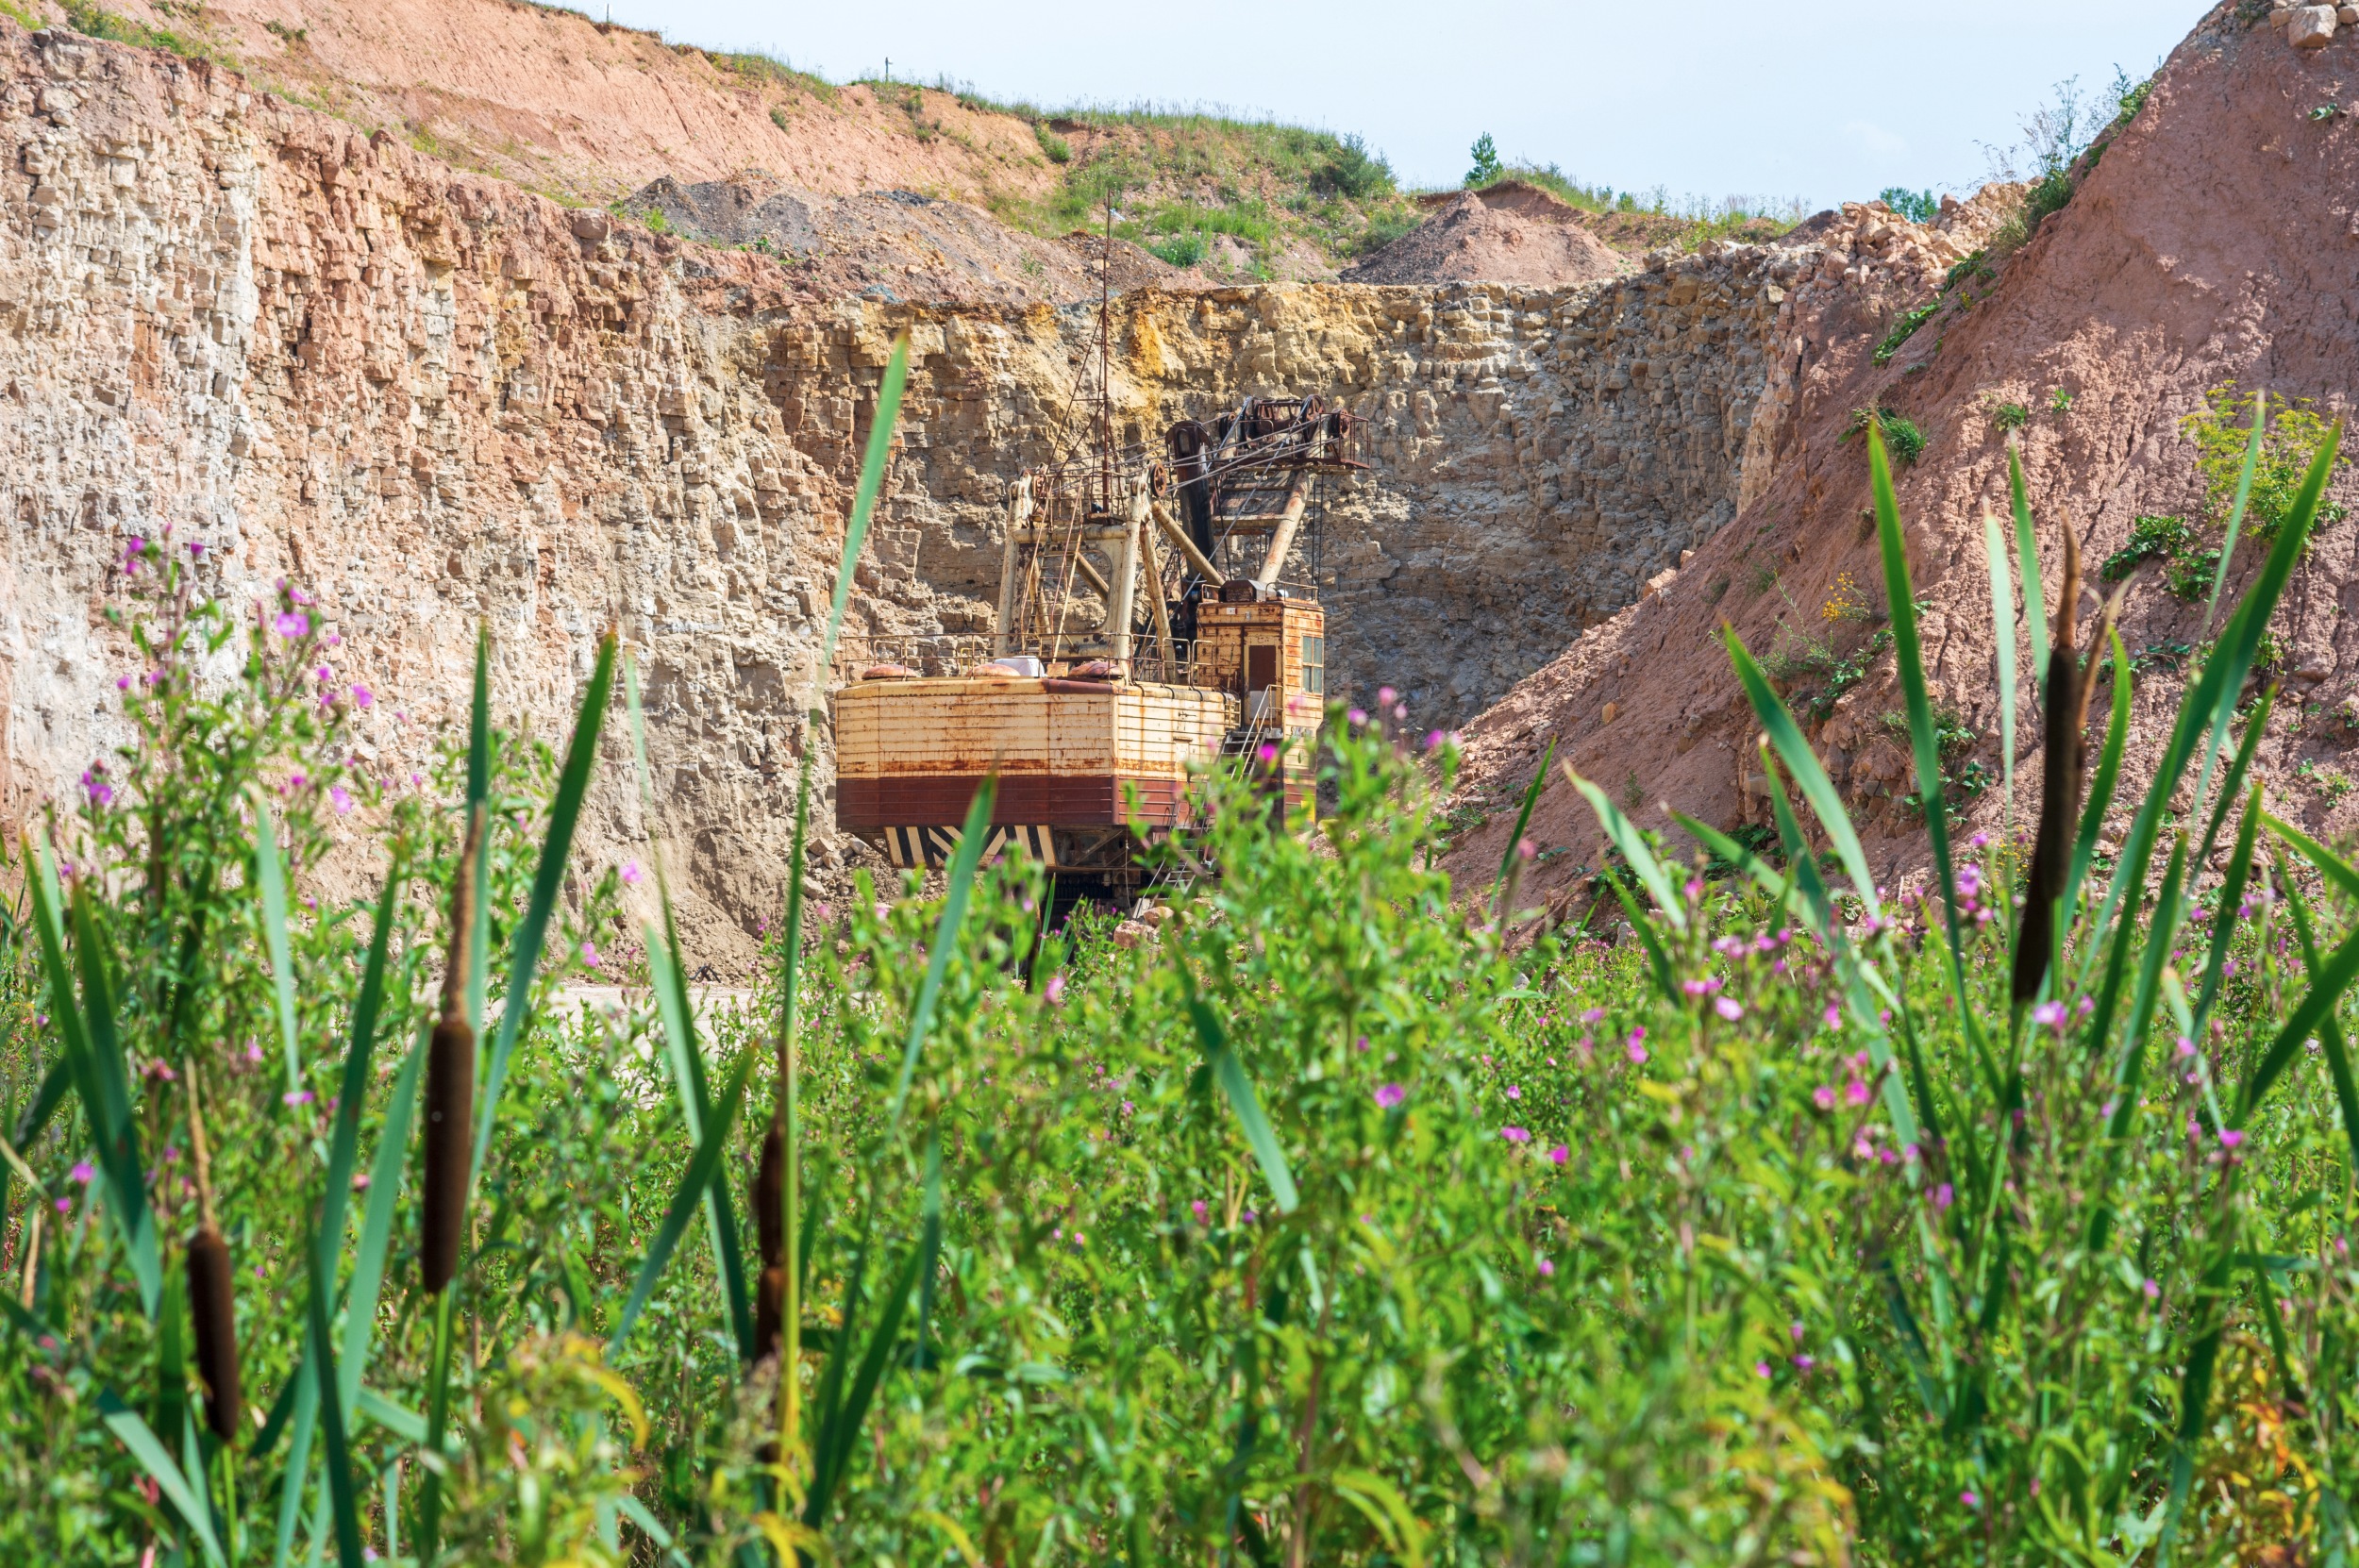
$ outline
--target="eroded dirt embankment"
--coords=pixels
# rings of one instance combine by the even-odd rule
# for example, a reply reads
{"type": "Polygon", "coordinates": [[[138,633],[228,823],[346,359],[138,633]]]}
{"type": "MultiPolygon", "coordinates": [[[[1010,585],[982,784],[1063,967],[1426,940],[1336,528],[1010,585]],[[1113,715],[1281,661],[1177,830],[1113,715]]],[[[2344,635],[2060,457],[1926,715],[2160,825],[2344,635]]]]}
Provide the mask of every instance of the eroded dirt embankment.
{"type": "MultiPolygon", "coordinates": [[[[344,638],[345,673],[390,695],[371,712],[361,757],[397,781],[459,700],[477,618],[499,639],[498,706],[545,736],[561,727],[599,631],[613,625],[645,668],[664,829],[687,850],[691,928],[716,959],[742,953],[775,901],[815,628],[839,547],[848,478],[893,335],[911,331],[916,366],[887,498],[854,613],[862,627],[921,634],[983,629],[996,572],[995,516],[1006,481],[1047,452],[1095,317],[1082,308],[943,307],[819,296],[800,271],[560,206],[262,94],[206,62],[1,25],[0,347],[0,497],[12,522],[0,585],[0,677],[7,681],[6,811],[14,822],[123,737],[112,685],[129,657],[102,618],[128,537],[204,540],[212,587],[242,599],[284,575],[308,582],[344,638]]],[[[1723,247],[1585,288],[1274,286],[1116,300],[1118,417],[1136,438],[1252,392],[1320,390],[1366,414],[1374,472],[1330,493],[1323,573],[1338,692],[1393,683],[1434,724],[1472,715],[1726,521],[1765,475],[1782,393],[1756,414],[1795,284],[1818,267],[1817,253],[1723,247]]],[[[603,783],[584,832],[594,852],[621,854],[647,830],[619,772],[603,783]]]]}
{"type": "MultiPolygon", "coordinates": [[[[1873,635],[1870,622],[1823,619],[1849,581],[1872,600],[1880,581],[1863,442],[1846,437],[1860,409],[1881,404],[1921,425],[1929,444],[1898,484],[1934,695],[1982,738],[1950,764],[2001,773],[1983,512],[2006,513],[2005,404],[2031,413],[2018,437],[2051,573],[2069,527],[2091,572],[2080,607],[2086,625],[2099,601],[2093,567],[2121,546],[2139,514],[2201,515],[2198,475],[2179,421],[2224,382],[2348,409],[2359,339],[2350,302],[2359,254],[2359,134],[2345,116],[2310,114],[2359,88],[2359,35],[2301,54],[2263,22],[2221,6],[2173,54],[2135,119],[2118,128],[2078,191],[1964,311],[1947,310],[1881,366],[1873,360],[1882,317],[1860,318],[1861,293],[1844,280],[1865,259],[1865,226],[1848,223],[1819,236],[1826,256],[1778,339],[1773,397],[1784,398],[1761,487],[1665,590],[1596,628],[1469,727],[1468,803],[1502,801],[1529,783],[1546,740],[1665,831],[1665,803],[1722,826],[1762,817],[1752,721],[1717,637],[1725,621],[1758,653],[1832,636],[1836,653],[1855,652],[1873,635]]],[[[2359,692],[2359,636],[2344,612],[2359,576],[2359,528],[2345,520],[2321,528],[2273,624],[2284,650],[2273,673],[2289,693],[2261,759],[2276,792],[2316,826],[2343,830],[2359,817],[2340,772],[2359,729],[2339,718],[2359,692]]],[[[1878,873],[1896,876],[1922,862],[1922,826],[1898,798],[1913,789],[1888,651],[1811,727],[1814,742],[1865,826],[1878,873]]],[[[2176,664],[2200,637],[2201,608],[2172,596],[2152,565],[2132,579],[2120,630],[2142,664],[2128,768],[2130,799],[2156,761],[2183,689],[2176,664]]],[[[1601,836],[1577,793],[1558,781],[1543,795],[1530,831],[1542,860],[1531,885],[1564,906],[1599,859],[1601,836]]],[[[1497,866],[1512,813],[1500,811],[1460,844],[1455,862],[1469,875],[1497,866]]],[[[1995,788],[1969,807],[1974,825],[1994,827],[2002,809],[1995,788]]],[[[2231,595],[2260,559],[2248,546],[2231,568],[2231,595]]],[[[1932,282],[1920,279],[1899,307],[1931,297],[1932,282]]]]}

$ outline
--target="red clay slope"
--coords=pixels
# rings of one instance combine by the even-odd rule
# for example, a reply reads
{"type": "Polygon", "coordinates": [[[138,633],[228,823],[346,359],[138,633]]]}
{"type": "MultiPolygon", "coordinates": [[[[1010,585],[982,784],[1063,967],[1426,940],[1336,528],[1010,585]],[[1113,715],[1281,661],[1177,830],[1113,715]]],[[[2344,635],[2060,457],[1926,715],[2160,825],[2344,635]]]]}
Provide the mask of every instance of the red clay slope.
{"type": "MultiPolygon", "coordinates": [[[[1651,826],[1670,831],[1665,803],[1723,826],[1763,815],[1745,787],[1757,733],[1717,639],[1725,621],[1757,652],[1831,634],[1839,652],[1865,642],[1869,623],[1822,617],[1850,581],[1881,603],[1863,442],[1840,440],[1856,409],[1877,401],[1917,421],[1931,442],[1898,488],[1936,695],[1983,736],[1976,758],[1999,774],[1994,641],[1981,518],[2006,509],[2005,442],[1990,413],[2003,400],[2036,410],[2020,437],[2050,576],[2070,526],[2090,567],[2122,544],[2136,514],[2198,512],[2194,455],[2177,422],[2223,381],[2348,409],[2359,354],[2359,126],[2340,115],[2314,123],[2313,107],[2359,97],[2359,28],[2314,54],[2296,55],[2280,33],[2222,5],[2174,52],[2138,117],[2117,132],[2071,201],[2005,264],[1988,297],[1952,324],[1930,323],[1882,368],[1870,359],[1890,313],[1931,295],[1882,301],[1840,280],[1842,250],[1794,294],[1782,361],[1762,408],[1765,480],[1663,592],[1599,626],[1470,726],[1464,799],[1491,817],[1457,844],[1453,868],[1486,886],[1546,737],[1651,826]],[[2049,408],[2057,389],[2071,394],[2068,413],[2049,408]]],[[[2359,825],[2359,804],[2335,778],[2359,730],[2333,716],[2359,712],[2359,646],[2342,607],[2359,589],[2359,526],[2346,521],[2325,527],[2275,618],[2288,708],[2313,715],[2298,730],[2280,721],[2261,758],[2274,794],[2318,828],[2359,825]]],[[[1900,707],[1887,652],[1812,736],[1851,802],[1880,876],[1896,877],[1922,864],[1922,826],[1893,798],[1909,791],[1904,746],[1885,717],[1900,707]]],[[[1545,792],[1530,832],[1541,859],[1527,886],[1566,909],[1602,848],[1588,807],[1559,779],[1545,792]]],[[[2201,611],[2169,596],[2152,565],[2131,580],[2121,633],[2131,650],[2199,641],[2201,611]]],[[[2137,798],[2177,709],[2181,677],[2160,667],[2138,678],[2127,794],[2137,798]]],[[[1969,808],[1976,826],[1998,824],[2001,792],[1993,787],[1969,808]]],[[[2248,546],[2231,566],[2231,595],[2259,560],[2248,546]]],[[[2024,785],[2016,820],[2035,809],[2036,784],[2024,785]]]]}

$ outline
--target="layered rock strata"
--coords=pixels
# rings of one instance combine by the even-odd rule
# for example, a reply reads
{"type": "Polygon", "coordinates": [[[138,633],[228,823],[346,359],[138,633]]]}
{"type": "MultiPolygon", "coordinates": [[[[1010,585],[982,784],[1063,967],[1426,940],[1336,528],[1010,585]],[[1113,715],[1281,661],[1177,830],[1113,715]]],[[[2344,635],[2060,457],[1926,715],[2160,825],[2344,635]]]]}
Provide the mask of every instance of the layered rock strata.
{"type": "MultiPolygon", "coordinates": [[[[798,715],[879,374],[895,333],[911,334],[914,367],[883,512],[859,578],[855,628],[929,637],[986,630],[997,569],[996,518],[1005,483],[1052,452],[1096,317],[1087,307],[939,307],[818,296],[771,258],[706,249],[528,194],[263,95],[209,63],[0,25],[0,501],[11,521],[0,603],[7,743],[0,801],[12,823],[125,736],[114,686],[130,655],[105,619],[128,538],[203,542],[209,589],[250,600],[281,575],[306,584],[343,639],[340,675],[388,695],[366,715],[360,759],[397,785],[462,700],[475,625],[492,627],[501,712],[547,737],[561,730],[601,630],[616,626],[644,672],[663,831],[679,849],[694,937],[717,959],[742,959],[777,898],[797,757],[814,742],[798,715]]],[[[1718,247],[1583,288],[1283,286],[1120,295],[1113,310],[1116,420],[1132,441],[1253,392],[1326,391],[1365,415],[1371,473],[1329,489],[1321,569],[1337,692],[1393,684],[1434,725],[1472,715],[1723,524],[1764,478],[1786,288],[1820,268],[1817,251],[1718,247]]],[[[601,780],[584,833],[590,854],[620,856],[650,830],[619,767],[601,780]]]]}

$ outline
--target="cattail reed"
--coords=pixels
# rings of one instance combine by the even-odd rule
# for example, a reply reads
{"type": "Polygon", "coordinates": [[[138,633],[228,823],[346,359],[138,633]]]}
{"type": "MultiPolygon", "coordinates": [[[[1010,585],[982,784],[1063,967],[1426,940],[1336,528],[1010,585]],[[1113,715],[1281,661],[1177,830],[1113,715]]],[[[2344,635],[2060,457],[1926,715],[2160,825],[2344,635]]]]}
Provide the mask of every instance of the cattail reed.
{"type": "Polygon", "coordinates": [[[2076,655],[2074,637],[2079,565],[2077,542],[2068,527],[2065,535],[2065,564],[2046,680],[2043,733],[2041,809],[2026,890],[2026,901],[2013,973],[2012,998],[2019,1006],[2035,998],[2048,970],[2054,942],[2056,905],[2064,893],[2079,815],[2087,681],[2076,655]]]}
{"type": "Polygon", "coordinates": [[[422,1184],[421,1286],[428,1295],[440,1293],[457,1272],[465,1225],[477,1044],[465,1012],[472,952],[477,871],[485,827],[484,808],[476,807],[454,876],[447,957],[439,1016],[431,1033],[426,1074],[425,1166],[422,1184]]]}
{"type": "Polygon", "coordinates": [[[777,1352],[781,1335],[785,1279],[783,1197],[785,1155],[782,1121],[774,1118],[765,1134],[750,1198],[756,1218],[761,1266],[757,1292],[754,1355],[758,1358],[777,1352]]]}
{"type": "Polygon", "coordinates": [[[232,1267],[225,1239],[217,1224],[209,1171],[209,1153],[202,1117],[197,1066],[192,1057],[186,1064],[185,1078],[195,1179],[199,1200],[200,1224],[186,1251],[187,1289],[198,1371],[206,1390],[206,1415],[208,1427],[225,1443],[235,1441],[242,1401],[232,1267]]]}

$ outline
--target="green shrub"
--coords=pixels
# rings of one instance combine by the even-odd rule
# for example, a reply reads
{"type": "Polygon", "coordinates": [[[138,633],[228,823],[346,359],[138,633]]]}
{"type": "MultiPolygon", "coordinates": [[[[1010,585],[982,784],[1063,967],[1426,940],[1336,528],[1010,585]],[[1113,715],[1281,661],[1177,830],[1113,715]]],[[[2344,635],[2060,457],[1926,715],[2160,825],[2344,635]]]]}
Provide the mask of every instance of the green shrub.
{"type": "Polygon", "coordinates": [[[1999,431],[2007,432],[2017,430],[2029,424],[2031,409],[2024,404],[2007,401],[1996,403],[1991,414],[1992,423],[1999,431]]]}
{"type": "Polygon", "coordinates": [[[2167,558],[2165,575],[2166,587],[2174,596],[2190,603],[2202,601],[2208,596],[2217,579],[2221,551],[2217,547],[2199,550],[2189,549],[2167,558]]]}
{"type": "MultiPolygon", "coordinates": [[[[2329,439],[2333,425],[2316,412],[2312,400],[2271,398],[2242,529],[2264,542],[2273,538],[2288,515],[2308,467],[2329,439]]],[[[2207,392],[2202,407],[2181,420],[2181,433],[2197,447],[2197,467],[2203,483],[2205,508],[2212,521],[2224,522],[2233,507],[2250,442],[2252,422],[2266,393],[2240,394],[2233,384],[2223,384],[2207,392]]],[[[2338,503],[2323,505],[2318,517],[2324,525],[2338,523],[2347,513],[2338,503]]],[[[2348,465],[2348,459],[2337,453],[2336,471],[2348,465]]]]}
{"type": "Polygon", "coordinates": [[[1872,419],[1878,427],[1887,447],[1905,465],[1913,465],[1920,458],[1928,443],[1928,438],[1915,422],[1892,410],[1878,408],[1854,409],[1851,420],[1838,441],[1847,442],[1864,432],[1872,419]]]}
{"type": "Polygon", "coordinates": [[[1480,136],[1471,148],[1472,164],[1463,183],[1467,189],[1478,189],[1495,182],[1503,176],[1504,171],[1491,135],[1486,131],[1480,136]]]}
{"type": "Polygon", "coordinates": [[[1389,194],[1395,190],[1395,175],[1388,162],[1381,155],[1370,153],[1360,136],[1347,133],[1338,139],[1336,149],[1313,182],[1319,187],[1355,200],[1364,201],[1389,194]]]}
{"type": "Polygon", "coordinates": [[[1036,140],[1044,156],[1054,165],[1064,165],[1070,162],[1072,156],[1071,146],[1063,138],[1048,129],[1045,125],[1035,124],[1033,127],[1036,140]]]}
{"type": "Polygon", "coordinates": [[[1146,248],[1171,266],[1182,268],[1193,267],[1204,259],[1209,253],[1209,245],[1200,233],[1188,233],[1164,239],[1147,241],[1146,248]]]}
{"type": "Polygon", "coordinates": [[[1910,337],[1941,309],[1942,301],[1934,299],[1902,313],[1873,353],[1873,362],[1880,365],[1887,363],[1910,337]]]}
{"type": "Polygon", "coordinates": [[[2135,517],[2126,546],[2106,558],[2098,570],[2101,581],[2114,582],[2127,576],[2138,564],[2150,559],[2171,559],[2192,549],[2197,542],[2196,530],[2182,518],[2166,515],[2142,515],[2135,517]]]}
{"type": "Polygon", "coordinates": [[[1903,187],[1890,187],[1881,192],[1878,198],[1895,214],[1915,224],[1925,225],[1932,223],[1939,214],[1938,201],[1932,191],[1913,192],[1903,187]]]}

